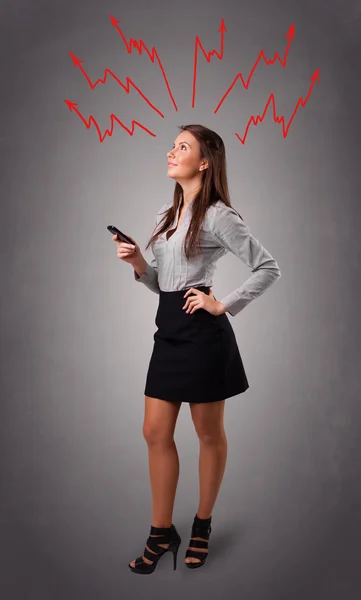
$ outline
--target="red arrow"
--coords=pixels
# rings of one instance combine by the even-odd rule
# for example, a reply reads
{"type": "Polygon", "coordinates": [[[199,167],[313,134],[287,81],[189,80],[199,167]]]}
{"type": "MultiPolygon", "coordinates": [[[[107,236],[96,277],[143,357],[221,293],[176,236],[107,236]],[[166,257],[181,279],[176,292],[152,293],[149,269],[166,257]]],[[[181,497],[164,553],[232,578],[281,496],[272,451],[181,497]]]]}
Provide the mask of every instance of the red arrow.
{"type": "Polygon", "coordinates": [[[214,111],[215,114],[219,109],[224,100],[227,96],[234,86],[237,80],[240,79],[244,88],[248,89],[251,80],[254,72],[258,65],[258,64],[262,58],[267,66],[272,65],[278,60],[283,68],[286,68],[287,58],[290,49],[291,43],[295,38],[294,35],[294,24],[292,24],[289,29],[287,33],[284,37],[289,39],[288,40],[284,55],[283,61],[277,52],[274,55],[274,59],[267,59],[263,50],[262,49],[248,77],[247,81],[244,80],[241,71],[237,74],[232,83],[220,101],[214,111]]]}
{"type": "Polygon", "coordinates": [[[208,63],[210,61],[212,56],[215,55],[221,60],[223,59],[224,43],[224,32],[227,31],[224,22],[224,18],[222,18],[221,24],[218,32],[221,32],[221,40],[220,44],[221,48],[220,54],[214,49],[207,53],[204,49],[199,37],[197,35],[196,37],[194,55],[194,71],[193,75],[192,98],[192,108],[194,108],[195,103],[196,87],[197,69],[198,49],[199,46],[203,53],[208,63]]]}
{"type": "Polygon", "coordinates": [[[257,115],[256,117],[252,116],[249,120],[245,132],[243,139],[236,132],[235,134],[238,138],[243,145],[246,139],[249,128],[252,122],[256,126],[261,122],[263,122],[268,109],[272,102],[273,110],[273,118],[274,122],[278,123],[282,123],[283,137],[286,138],[288,133],[289,128],[294,118],[297,111],[300,106],[305,107],[308,101],[314,86],[316,82],[316,78],[320,82],[319,69],[316,70],[310,79],[311,83],[308,93],[304,101],[300,96],[293,113],[286,128],[284,122],[284,116],[278,117],[276,113],[276,104],[274,94],[271,94],[265,106],[262,116],[257,115]]]}
{"type": "Polygon", "coordinates": [[[87,121],[77,108],[78,104],[69,100],[64,100],[68,107],[71,113],[72,111],[76,112],[85,125],[88,130],[93,122],[99,137],[101,144],[107,135],[110,137],[113,133],[114,127],[114,122],[117,122],[129,135],[133,136],[135,129],[134,130],[135,125],[136,125],[146,131],[150,136],[156,137],[156,134],[150,131],[137,121],[132,120],[132,128],[128,129],[120,119],[113,114],[110,115],[111,121],[111,129],[106,131],[102,137],[101,131],[97,122],[91,114],[87,121]]]}
{"type": "Polygon", "coordinates": [[[155,59],[156,59],[163,75],[164,80],[166,84],[169,94],[174,106],[175,110],[178,111],[178,108],[173,97],[164,69],[156,49],[153,47],[150,53],[147,47],[141,39],[138,44],[138,41],[131,38],[130,39],[129,45],[120,27],[119,26],[120,20],[115,19],[112,15],[109,15],[111,20],[112,26],[116,28],[124,43],[128,54],[131,54],[133,47],[138,50],[139,55],[141,55],[144,49],[153,64],[155,59]]]}
{"type": "Polygon", "coordinates": [[[124,89],[128,95],[130,91],[131,84],[134,88],[148,104],[151,108],[155,111],[164,119],[164,114],[152,104],[144,94],[140,90],[128,76],[126,79],[127,85],[124,85],[121,81],[111,70],[107,69],[104,70],[104,79],[99,79],[93,84],[91,80],[85,70],[81,64],[85,60],[77,58],[70,50],[69,53],[73,61],[74,68],[78,67],[84,76],[88,83],[91,89],[94,89],[97,85],[102,84],[104,85],[106,82],[108,74],[124,89]]]}

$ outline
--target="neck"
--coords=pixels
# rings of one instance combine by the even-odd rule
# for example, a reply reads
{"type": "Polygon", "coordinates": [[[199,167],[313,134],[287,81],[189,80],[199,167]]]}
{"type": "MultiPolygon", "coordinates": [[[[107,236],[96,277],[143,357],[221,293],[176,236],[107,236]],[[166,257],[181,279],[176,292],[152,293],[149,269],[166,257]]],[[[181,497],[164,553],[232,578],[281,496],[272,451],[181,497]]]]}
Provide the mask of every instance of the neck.
{"type": "Polygon", "coordinates": [[[181,183],[182,190],[182,194],[184,206],[188,206],[192,202],[202,186],[199,177],[197,177],[192,179],[185,183],[181,183]]]}

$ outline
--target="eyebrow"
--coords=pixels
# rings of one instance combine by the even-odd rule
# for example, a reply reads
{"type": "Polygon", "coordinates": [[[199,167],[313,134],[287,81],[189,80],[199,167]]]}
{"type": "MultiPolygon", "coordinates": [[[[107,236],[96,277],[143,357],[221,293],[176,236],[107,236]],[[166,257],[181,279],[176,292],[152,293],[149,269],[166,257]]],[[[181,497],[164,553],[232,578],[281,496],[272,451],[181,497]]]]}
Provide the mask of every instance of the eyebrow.
{"type": "MultiPolygon", "coordinates": [[[[191,148],[191,146],[188,142],[183,141],[178,143],[180,144],[178,145],[184,144],[188,144],[191,148]]],[[[173,147],[175,145],[173,142],[173,147]]]]}

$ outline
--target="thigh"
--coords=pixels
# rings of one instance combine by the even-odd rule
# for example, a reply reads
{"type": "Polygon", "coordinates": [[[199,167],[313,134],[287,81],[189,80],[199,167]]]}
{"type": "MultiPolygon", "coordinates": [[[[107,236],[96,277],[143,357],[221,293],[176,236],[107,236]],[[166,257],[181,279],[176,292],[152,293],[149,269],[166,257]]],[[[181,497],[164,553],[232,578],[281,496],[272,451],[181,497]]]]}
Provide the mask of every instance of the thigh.
{"type": "Polygon", "coordinates": [[[225,400],[222,401],[198,403],[190,403],[191,416],[198,436],[205,435],[218,435],[224,432],[224,418],[225,400]]]}
{"type": "Polygon", "coordinates": [[[173,402],[147,396],[145,396],[145,406],[143,430],[145,434],[150,435],[155,432],[165,437],[172,438],[174,434],[175,427],[178,415],[182,402],[173,402]]]}

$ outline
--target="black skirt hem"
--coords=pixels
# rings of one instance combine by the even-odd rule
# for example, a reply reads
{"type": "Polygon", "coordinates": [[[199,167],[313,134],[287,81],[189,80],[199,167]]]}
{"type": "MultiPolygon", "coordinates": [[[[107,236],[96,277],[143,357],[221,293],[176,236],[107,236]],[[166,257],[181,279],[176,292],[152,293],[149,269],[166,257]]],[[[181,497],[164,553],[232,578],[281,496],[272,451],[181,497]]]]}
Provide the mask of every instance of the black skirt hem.
{"type": "Polygon", "coordinates": [[[170,398],[169,397],[165,398],[162,393],[158,394],[151,393],[151,390],[145,389],[144,391],[144,395],[157,399],[172,402],[179,402],[192,404],[196,404],[211,403],[224,400],[236,396],[245,392],[250,388],[249,384],[245,388],[239,391],[231,392],[226,393],[223,398],[210,398],[206,400],[191,400],[183,398],[180,400],[174,397],[170,398]]]}

